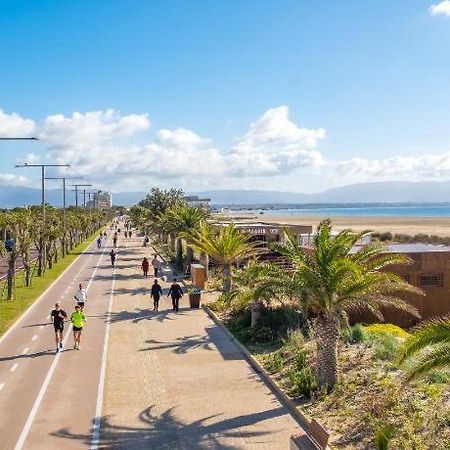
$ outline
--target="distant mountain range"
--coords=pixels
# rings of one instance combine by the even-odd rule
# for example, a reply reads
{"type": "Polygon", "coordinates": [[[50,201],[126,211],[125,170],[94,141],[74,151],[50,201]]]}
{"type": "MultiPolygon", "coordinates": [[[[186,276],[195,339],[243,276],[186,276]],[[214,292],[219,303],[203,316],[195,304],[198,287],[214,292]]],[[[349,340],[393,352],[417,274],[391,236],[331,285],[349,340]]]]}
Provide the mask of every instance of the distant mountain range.
{"type": "MultiPolygon", "coordinates": [[[[322,192],[310,194],[287,192],[252,190],[215,190],[191,193],[211,199],[212,204],[221,205],[306,204],[324,203],[328,204],[351,203],[433,203],[450,202],[450,181],[438,182],[385,182],[363,183],[350,185],[328,189],[322,192]]],[[[40,190],[29,188],[13,186],[0,186],[0,207],[5,208],[40,203],[40,190]]],[[[128,206],[135,204],[145,196],[146,192],[125,192],[123,193],[113,193],[113,204],[128,206]]],[[[62,206],[61,190],[46,190],[47,202],[56,206],[62,206]]],[[[67,192],[67,205],[74,204],[74,192],[67,192]]],[[[82,194],[79,199],[80,204],[82,200],[82,194]]]]}
{"type": "Polygon", "coordinates": [[[325,203],[329,204],[344,203],[433,203],[450,202],[450,181],[438,182],[430,182],[381,182],[363,183],[331,188],[322,192],[310,194],[286,192],[251,190],[216,190],[196,193],[199,195],[210,198],[213,204],[226,205],[267,204],[304,204],[325,203]]]}

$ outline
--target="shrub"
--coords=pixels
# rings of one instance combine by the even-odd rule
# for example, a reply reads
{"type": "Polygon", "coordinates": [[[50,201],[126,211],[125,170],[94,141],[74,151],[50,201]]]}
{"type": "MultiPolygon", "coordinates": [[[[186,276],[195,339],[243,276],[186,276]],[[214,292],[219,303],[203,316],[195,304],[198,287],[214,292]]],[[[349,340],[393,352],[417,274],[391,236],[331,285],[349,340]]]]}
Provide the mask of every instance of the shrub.
{"type": "Polygon", "coordinates": [[[365,330],[362,324],[358,323],[351,328],[351,341],[354,343],[361,343],[367,340],[367,335],[365,330]]]}
{"type": "Polygon", "coordinates": [[[258,326],[254,328],[249,328],[247,331],[248,338],[251,343],[266,343],[274,340],[275,337],[272,329],[266,326],[258,326]]]}
{"type": "Polygon", "coordinates": [[[384,423],[377,426],[375,430],[375,445],[377,450],[388,450],[390,442],[394,436],[395,432],[395,427],[391,424],[384,423]]]}
{"type": "Polygon", "coordinates": [[[303,333],[298,329],[294,330],[288,330],[286,338],[283,339],[283,347],[288,351],[294,352],[299,349],[303,348],[305,343],[305,339],[303,333]]]}
{"type": "Polygon", "coordinates": [[[388,232],[384,232],[379,235],[379,240],[383,242],[390,241],[392,241],[393,237],[392,233],[388,232]]]}
{"type": "Polygon", "coordinates": [[[307,366],[299,370],[292,369],[289,373],[289,379],[291,383],[291,387],[289,391],[289,395],[296,397],[301,397],[310,398],[313,392],[317,390],[318,386],[314,375],[312,371],[311,367],[307,366]]]}
{"type": "Polygon", "coordinates": [[[266,369],[270,372],[280,372],[283,368],[285,362],[280,352],[279,351],[275,351],[275,352],[270,353],[262,357],[263,363],[266,369]]]}
{"type": "Polygon", "coordinates": [[[364,331],[370,336],[389,335],[404,339],[408,338],[410,336],[408,332],[401,328],[392,324],[388,324],[379,323],[370,325],[364,327],[364,331]]]}
{"type": "Polygon", "coordinates": [[[375,357],[379,359],[384,360],[392,361],[396,359],[399,348],[401,344],[400,343],[398,338],[392,335],[386,334],[382,334],[372,337],[372,342],[374,346],[375,350],[375,357]]]}

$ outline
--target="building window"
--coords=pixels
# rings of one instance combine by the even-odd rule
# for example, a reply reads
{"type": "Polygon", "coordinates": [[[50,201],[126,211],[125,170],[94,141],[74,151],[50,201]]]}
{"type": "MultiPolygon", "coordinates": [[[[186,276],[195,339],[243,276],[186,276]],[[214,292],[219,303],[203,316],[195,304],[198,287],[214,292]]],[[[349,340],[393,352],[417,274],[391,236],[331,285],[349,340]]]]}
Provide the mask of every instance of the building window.
{"type": "Polygon", "coordinates": [[[444,284],[444,278],[442,273],[438,274],[422,274],[420,277],[420,286],[423,287],[442,287],[444,284]]]}

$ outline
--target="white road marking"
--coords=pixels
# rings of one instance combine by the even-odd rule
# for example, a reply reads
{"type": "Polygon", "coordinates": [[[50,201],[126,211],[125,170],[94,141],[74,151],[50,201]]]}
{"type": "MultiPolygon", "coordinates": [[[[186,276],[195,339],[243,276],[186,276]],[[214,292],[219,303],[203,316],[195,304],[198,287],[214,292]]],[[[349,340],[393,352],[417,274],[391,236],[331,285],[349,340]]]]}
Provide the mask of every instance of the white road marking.
{"type": "Polygon", "coordinates": [[[39,337],[36,335],[34,335],[31,340],[34,341],[39,337]]]}
{"type": "Polygon", "coordinates": [[[26,348],[22,351],[22,355],[27,354],[29,350],[28,346],[27,348],[26,348]]]}
{"type": "MultiPolygon", "coordinates": [[[[16,444],[14,448],[16,450],[21,450],[23,447],[35,418],[45,394],[62,353],[58,352],[55,356],[48,372],[41,387],[22,431],[16,444]]],[[[101,254],[99,259],[91,276],[88,284],[86,288],[87,292],[93,280],[98,269],[100,263],[105,253],[104,254],[104,250],[101,254]]],[[[71,333],[67,333],[63,341],[63,345],[64,347],[71,333]]]]}
{"type": "Polygon", "coordinates": [[[114,299],[115,279],[116,269],[113,269],[112,278],[112,283],[108,308],[108,318],[106,326],[103,349],[102,361],[98,389],[96,409],[96,413],[94,421],[92,438],[91,445],[91,450],[97,450],[98,448],[100,433],[101,417],[104,392],[104,386],[106,369],[106,365],[109,341],[110,322],[109,318],[111,314],[113,299],[114,299]]]}
{"type": "Polygon", "coordinates": [[[16,363],[10,368],[10,372],[14,372],[17,368],[18,367],[18,363],[16,363]]]}
{"type": "Polygon", "coordinates": [[[46,326],[44,325],[42,325],[38,328],[42,329],[46,326]]]}
{"type": "Polygon", "coordinates": [[[0,391],[2,391],[5,385],[5,383],[0,383],[0,391]]]}

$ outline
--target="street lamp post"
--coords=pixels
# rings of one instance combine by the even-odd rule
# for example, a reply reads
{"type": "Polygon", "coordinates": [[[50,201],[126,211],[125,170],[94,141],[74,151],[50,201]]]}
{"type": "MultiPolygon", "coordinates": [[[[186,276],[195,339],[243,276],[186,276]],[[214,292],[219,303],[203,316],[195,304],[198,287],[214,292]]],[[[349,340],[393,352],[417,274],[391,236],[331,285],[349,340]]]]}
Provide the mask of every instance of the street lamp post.
{"type": "Polygon", "coordinates": [[[39,263],[38,272],[38,276],[41,276],[46,262],[45,247],[43,243],[43,233],[45,229],[46,220],[45,207],[45,167],[70,167],[70,164],[31,164],[25,163],[23,164],[14,165],[17,169],[23,167],[28,168],[33,167],[37,167],[41,168],[41,195],[42,217],[42,225],[43,227],[40,240],[41,250],[40,248],[41,256],[39,263]]]}
{"type": "Polygon", "coordinates": [[[62,180],[62,190],[63,194],[62,198],[63,220],[63,234],[64,238],[63,249],[63,257],[66,252],[68,252],[68,248],[66,245],[66,180],[75,180],[82,179],[82,177],[47,177],[44,179],[49,180],[62,180]]]}
{"type": "MultiPolygon", "coordinates": [[[[78,206],[78,188],[81,187],[88,187],[93,185],[91,184],[72,184],[74,185],[69,185],[74,187],[76,188],[72,190],[75,192],[76,206],[77,208],[78,206]]],[[[84,195],[84,205],[85,203],[85,193],[84,195]]]]}

